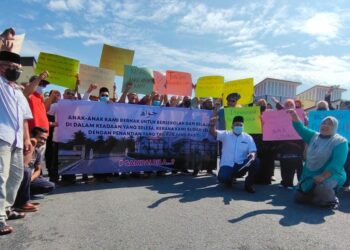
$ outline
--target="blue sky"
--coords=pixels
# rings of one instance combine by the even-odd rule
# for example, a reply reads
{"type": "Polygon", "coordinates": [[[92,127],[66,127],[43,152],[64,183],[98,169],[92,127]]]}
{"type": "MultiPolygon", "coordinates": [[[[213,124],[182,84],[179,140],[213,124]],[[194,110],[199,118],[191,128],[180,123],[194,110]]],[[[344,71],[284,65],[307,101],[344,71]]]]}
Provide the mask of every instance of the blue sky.
{"type": "MultiPolygon", "coordinates": [[[[195,82],[199,76],[215,74],[223,75],[228,80],[250,77],[254,77],[256,83],[267,77],[298,81],[303,83],[298,93],[315,84],[336,85],[350,89],[350,2],[346,0],[320,1],[302,0],[254,1],[242,0],[226,1],[220,0],[208,1],[156,0],[130,0],[124,1],[108,0],[1,0],[1,17],[0,24],[4,29],[11,26],[15,28],[18,34],[27,33],[22,55],[37,57],[40,51],[60,54],[78,59],[83,63],[98,66],[103,43],[135,50],[134,65],[164,71],[168,69],[191,72],[195,82]]],[[[346,91],[342,98],[350,99],[350,91],[346,91]]],[[[121,78],[117,78],[117,85],[120,91],[121,78]]]]}

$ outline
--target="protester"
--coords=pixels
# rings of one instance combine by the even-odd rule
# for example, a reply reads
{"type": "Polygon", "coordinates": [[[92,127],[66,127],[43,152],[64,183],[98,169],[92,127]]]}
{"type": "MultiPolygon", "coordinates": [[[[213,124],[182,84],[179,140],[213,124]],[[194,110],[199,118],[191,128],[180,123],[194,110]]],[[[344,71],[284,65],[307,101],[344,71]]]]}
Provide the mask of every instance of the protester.
{"type": "Polygon", "coordinates": [[[245,181],[245,190],[250,193],[256,193],[253,185],[255,181],[255,176],[259,167],[259,162],[256,156],[256,146],[252,137],[248,134],[244,132],[244,120],[242,116],[234,116],[232,123],[232,131],[224,131],[214,129],[218,118],[213,117],[210,122],[210,133],[219,141],[223,142],[222,151],[222,156],[220,162],[220,169],[218,175],[219,182],[224,184],[229,187],[231,187],[233,178],[243,177],[248,171],[248,175],[245,181]]]}
{"type": "Polygon", "coordinates": [[[10,219],[17,216],[11,211],[11,207],[15,201],[16,195],[23,177],[23,148],[26,155],[31,147],[28,125],[28,120],[33,118],[28,103],[16,81],[19,77],[21,73],[20,56],[9,51],[0,51],[0,58],[0,133],[0,220],[0,235],[8,234],[12,232],[13,228],[6,223],[6,218],[10,219]]]}
{"type": "MultiPolygon", "coordinates": [[[[57,138],[57,134],[56,130],[54,130],[53,135],[52,142],[53,140],[52,147],[52,161],[49,172],[49,178],[50,182],[53,182],[57,184],[59,182],[58,165],[58,149],[59,143],[57,138]]],[[[70,100],[72,101],[76,100],[75,93],[75,91],[70,89],[66,89],[64,92],[63,97],[64,100],[70,100]]],[[[75,176],[73,175],[64,175],[63,177],[62,175],[62,180],[61,184],[66,185],[75,183],[75,176]]],[[[57,107],[57,103],[52,103],[49,110],[47,114],[51,116],[55,117],[55,121],[57,121],[57,114],[58,110],[57,107]]],[[[52,123],[57,127],[60,125],[56,122],[52,123]]]]}
{"type": "MultiPolygon", "coordinates": [[[[226,107],[233,107],[231,108],[237,107],[237,103],[240,98],[241,98],[240,94],[236,93],[231,93],[226,97],[227,105],[226,107]]],[[[224,106],[217,111],[218,121],[218,129],[221,130],[225,130],[226,128],[224,113],[224,106]]]]}
{"type": "Polygon", "coordinates": [[[32,134],[32,140],[33,149],[29,155],[25,156],[24,163],[24,177],[17,195],[16,201],[14,205],[14,210],[18,212],[34,212],[38,210],[38,206],[30,201],[31,196],[41,194],[45,194],[49,193],[53,191],[55,187],[54,183],[47,181],[42,175],[42,169],[41,167],[42,157],[40,152],[42,147],[44,147],[48,136],[48,132],[45,128],[39,127],[34,127],[31,132],[32,134]]]}
{"type": "MultiPolygon", "coordinates": [[[[296,173],[298,180],[300,180],[301,173],[303,164],[303,155],[305,146],[303,140],[287,140],[285,141],[280,141],[276,143],[276,150],[277,158],[280,162],[281,179],[280,187],[288,189],[293,191],[294,181],[294,177],[296,173]]],[[[283,103],[282,109],[286,110],[291,109],[296,109],[295,101],[292,99],[288,99],[283,103]]]]}
{"type": "Polygon", "coordinates": [[[289,109],[288,112],[292,118],[294,128],[308,146],[306,153],[306,159],[300,182],[299,182],[295,198],[297,202],[307,203],[334,208],[338,207],[339,201],[335,194],[337,190],[343,186],[346,178],[346,174],[344,168],[348,151],[348,143],[346,139],[338,134],[337,135],[338,120],[331,116],[328,116],[322,120],[320,127],[320,133],[307,128],[303,125],[294,109],[289,109]]]}
{"type": "MultiPolygon", "coordinates": [[[[257,156],[260,161],[260,167],[258,172],[256,176],[255,182],[258,184],[263,184],[267,185],[271,184],[273,178],[275,159],[275,149],[276,143],[272,141],[263,141],[262,134],[251,134],[257,147],[257,156]]],[[[256,101],[256,106],[260,106],[260,113],[262,114],[267,111],[267,101],[264,99],[260,99],[256,101]]]]}

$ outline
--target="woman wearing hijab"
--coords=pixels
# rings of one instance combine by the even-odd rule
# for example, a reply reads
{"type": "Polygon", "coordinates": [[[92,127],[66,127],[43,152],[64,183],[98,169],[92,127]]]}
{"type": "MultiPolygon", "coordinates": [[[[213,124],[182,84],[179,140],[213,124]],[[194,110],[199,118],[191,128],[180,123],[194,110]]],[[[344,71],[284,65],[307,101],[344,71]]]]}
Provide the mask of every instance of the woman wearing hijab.
{"type": "Polygon", "coordinates": [[[345,138],[336,133],[338,126],[338,120],[331,116],[328,116],[322,120],[320,127],[320,132],[314,131],[305,127],[298,117],[294,109],[291,109],[287,111],[291,115],[293,122],[293,126],[297,132],[307,144],[306,159],[301,178],[298,187],[295,198],[297,202],[308,203],[329,207],[334,209],[338,207],[339,202],[336,196],[335,191],[343,186],[346,179],[346,174],[344,168],[348,150],[348,143],[345,138]]]}

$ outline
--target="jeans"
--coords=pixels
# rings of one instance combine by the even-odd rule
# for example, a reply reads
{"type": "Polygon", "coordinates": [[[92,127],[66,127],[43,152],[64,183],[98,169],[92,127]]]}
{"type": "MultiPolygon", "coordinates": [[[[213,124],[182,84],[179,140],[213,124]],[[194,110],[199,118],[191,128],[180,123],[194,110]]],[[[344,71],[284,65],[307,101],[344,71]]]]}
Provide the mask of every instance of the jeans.
{"type": "Polygon", "coordinates": [[[8,143],[0,139],[0,225],[5,223],[6,217],[6,208],[10,208],[14,204],[18,189],[19,189],[23,176],[23,150],[19,148],[13,147],[8,143]]]}
{"type": "Polygon", "coordinates": [[[245,185],[249,186],[253,185],[255,181],[255,177],[259,168],[259,159],[256,158],[248,167],[244,167],[244,166],[248,161],[248,159],[246,160],[241,164],[235,164],[233,167],[229,166],[221,166],[218,175],[218,180],[221,184],[222,183],[229,185],[232,184],[232,179],[234,178],[238,178],[243,177],[248,171],[248,176],[247,176],[245,181],[245,185]]]}
{"type": "Polygon", "coordinates": [[[39,176],[39,177],[32,181],[30,185],[30,191],[32,195],[41,194],[45,194],[50,193],[55,189],[55,185],[54,183],[47,180],[42,176],[39,176]]]}
{"type": "Polygon", "coordinates": [[[14,205],[14,207],[20,207],[26,204],[30,199],[30,186],[32,173],[32,169],[28,167],[24,167],[24,173],[22,181],[19,189],[17,195],[14,205]]]}

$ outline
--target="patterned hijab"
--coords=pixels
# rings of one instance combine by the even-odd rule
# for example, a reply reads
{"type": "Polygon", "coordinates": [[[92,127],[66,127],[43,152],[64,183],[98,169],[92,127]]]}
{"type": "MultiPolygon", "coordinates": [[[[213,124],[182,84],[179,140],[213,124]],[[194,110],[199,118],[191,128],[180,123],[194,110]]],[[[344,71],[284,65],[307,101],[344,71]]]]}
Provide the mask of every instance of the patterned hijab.
{"type": "Polygon", "coordinates": [[[332,116],[328,116],[322,120],[322,124],[327,120],[331,121],[333,125],[333,130],[331,136],[324,136],[317,132],[310,141],[307,149],[306,160],[306,166],[310,171],[316,171],[323,167],[327,162],[330,158],[332,154],[335,147],[346,140],[346,139],[336,133],[338,128],[338,120],[332,116]]]}

